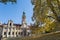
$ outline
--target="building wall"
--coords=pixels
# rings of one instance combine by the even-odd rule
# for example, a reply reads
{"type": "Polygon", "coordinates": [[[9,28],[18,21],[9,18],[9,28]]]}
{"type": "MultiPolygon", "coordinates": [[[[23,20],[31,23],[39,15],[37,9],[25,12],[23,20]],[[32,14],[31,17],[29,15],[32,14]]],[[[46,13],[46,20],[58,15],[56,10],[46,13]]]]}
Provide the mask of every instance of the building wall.
{"type": "Polygon", "coordinates": [[[25,33],[27,36],[30,32],[30,30],[28,29],[25,28],[29,28],[24,26],[28,26],[23,24],[22,26],[18,25],[18,26],[13,24],[13,21],[9,20],[8,23],[9,24],[4,24],[3,26],[2,35],[3,39],[5,37],[17,37],[24,36],[25,33]],[[26,31],[27,32],[24,32],[24,28],[26,31]]]}
{"type": "MultiPolygon", "coordinates": [[[[20,29],[15,26],[11,27],[9,27],[6,25],[4,25],[2,33],[2,37],[4,38],[5,37],[17,37],[24,36],[23,31],[23,29],[20,29]]],[[[29,35],[27,34],[31,31],[30,30],[26,30],[26,35],[29,35]]]]}
{"type": "MultiPolygon", "coordinates": [[[[6,25],[3,26],[2,36],[3,38],[6,37],[17,37],[24,36],[23,31],[23,29],[18,29],[20,28],[13,25],[13,27],[9,27],[6,25]]],[[[29,35],[27,34],[31,31],[30,30],[26,30],[26,35],[29,35]]]]}
{"type": "Polygon", "coordinates": [[[2,37],[14,37],[18,36],[20,31],[22,31],[20,29],[16,29],[16,26],[9,27],[6,25],[7,26],[4,25],[2,33],[2,37]]]}

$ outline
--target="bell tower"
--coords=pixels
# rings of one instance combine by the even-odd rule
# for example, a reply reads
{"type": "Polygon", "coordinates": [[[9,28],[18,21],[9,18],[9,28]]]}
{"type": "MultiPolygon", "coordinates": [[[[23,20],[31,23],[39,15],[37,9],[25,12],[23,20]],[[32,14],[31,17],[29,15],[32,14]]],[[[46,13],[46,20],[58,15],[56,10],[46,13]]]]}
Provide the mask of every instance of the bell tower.
{"type": "Polygon", "coordinates": [[[26,19],[25,12],[23,12],[22,19],[22,24],[26,24],[26,19]]]}
{"type": "Polygon", "coordinates": [[[21,28],[22,32],[21,32],[23,36],[28,36],[26,35],[30,34],[30,29],[26,22],[26,17],[25,12],[23,12],[22,19],[22,24],[21,28]]]}

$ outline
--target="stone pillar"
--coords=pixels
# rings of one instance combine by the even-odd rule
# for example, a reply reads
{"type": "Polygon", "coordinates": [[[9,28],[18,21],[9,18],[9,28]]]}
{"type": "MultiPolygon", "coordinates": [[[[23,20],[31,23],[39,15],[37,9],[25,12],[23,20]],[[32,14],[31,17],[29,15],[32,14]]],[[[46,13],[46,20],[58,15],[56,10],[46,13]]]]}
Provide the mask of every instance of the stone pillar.
{"type": "Polygon", "coordinates": [[[7,28],[7,35],[5,36],[9,37],[8,32],[9,34],[9,28],[7,28]]]}
{"type": "Polygon", "coordinates": [[[18,29],[17,31],[17,37],[18,35],[18,29]]]}
{"type": "Polygon", "coordinates": [[[14,28],[14,37],[16,37],[16,28],[14,28]]]}
{"type": "Polygon", "coordinates": [[[13,37],[12,33],[12,29],[11,27],[10,33],[10,37],[13,37]]]}
{"type": "Polygon", "coordinates": [[[4,37],[4,29],[3,27],[2,37],[4,37]]]}

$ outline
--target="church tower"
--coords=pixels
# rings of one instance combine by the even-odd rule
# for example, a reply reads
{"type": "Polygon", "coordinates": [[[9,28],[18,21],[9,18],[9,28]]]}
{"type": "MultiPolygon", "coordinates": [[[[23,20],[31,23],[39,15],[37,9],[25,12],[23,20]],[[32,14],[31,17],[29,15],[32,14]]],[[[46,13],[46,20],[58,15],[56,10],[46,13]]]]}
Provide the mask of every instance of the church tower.
{"type": "Polygon", "coordinates": [[[26,21],[25,11],[24,13],[23,11],[22,20],[22,28],[27,28],[28,27],[26,21]]]}
{"type": "Polygon", "coordinates": [[[25,12],[23,12],[22,19],[22,24],[21,28],[22,32],[21,32],[23,36],[26,36],[30,34],[30,29],[26,22],[26,19],[25,12]]]}
{"type": "Polygon", "coordinates": [[[26,19],[25,12],[23,12],[22,19],[22,24],[26,24],[26,19]]]}

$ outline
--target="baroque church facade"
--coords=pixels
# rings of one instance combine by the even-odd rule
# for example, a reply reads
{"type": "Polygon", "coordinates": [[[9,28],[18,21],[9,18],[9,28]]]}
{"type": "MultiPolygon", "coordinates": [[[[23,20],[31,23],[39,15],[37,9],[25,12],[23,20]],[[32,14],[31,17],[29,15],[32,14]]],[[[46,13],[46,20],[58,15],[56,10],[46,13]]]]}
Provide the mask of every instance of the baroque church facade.
{"type": "Polygon", "coordinates": [[[6,24],[1,24],[0,27],[2,27],[2,31],[1,32],[3,33],[1,34],[3,38],[6,37],[17,37],[26,36],[30,36],[31,35],[31,31],[29,26],[27,25],[26,21],[26,17],[24,12],[23,11],[22,20],[22,24],[14,24],[12,20],[8,20],[8,23],[6,24]]]}

